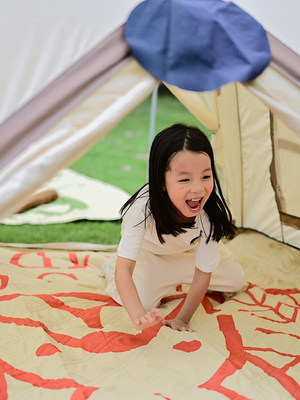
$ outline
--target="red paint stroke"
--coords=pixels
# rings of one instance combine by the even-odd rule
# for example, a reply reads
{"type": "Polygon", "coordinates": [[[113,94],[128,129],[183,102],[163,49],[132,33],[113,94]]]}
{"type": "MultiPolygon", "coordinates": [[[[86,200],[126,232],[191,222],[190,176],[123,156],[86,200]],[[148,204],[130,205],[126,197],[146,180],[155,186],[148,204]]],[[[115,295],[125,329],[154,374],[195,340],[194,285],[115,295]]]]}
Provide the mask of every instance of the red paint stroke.
{"type": "Polygon", "coordinates": [[[192,352],[199,350],[201,347],[201,342],[196,340],[194,340],[189,342],[185,341],[182,341],[178,343],[173,346],[173,349],[178,350],[189,353],[192,352]]]}
{"type": "Polygon", "coordinates": [[[215,291],[206,293],[206,297],[210,298],[219,303],[219,304],[223,304],[225,302],[225,298],[222,292],[213,292],[215,291]]]}
{"type": "MultiPolygon", "coordinates": [[[[207,314],[213,314],[222,311],[219,309],[215,309],[213,304],[209,298],[208,299],[208,295],[206,295],[202,301],[202,305],[204,309],[207,314]]],[[[174,300],[182,299],[184,300],[186,296],[186,292],[182,294],[172,295],[164,297],[161,301],[161,305],[162,305],[174,300]]],[[[224,303],[224,299],[222,295],[220,298],[217,294],[216,296],[212,295],[211,298],[220,303],[224,303]]],[[[183,303],[184,302],[179,303],[181,304],[180,308],[182,307],[183,303]]]]}
{"type": "Polygon", "coordinates": [[[300,290],[296,288],[290,289],[284,289],[272,288],[269,288],[265,289],[265,292],[270,294],[279,295],[286,295],[288,296],[292,294],[300,294],[300,290]]]}
{"type": "Polygon", "coordinates": [[[284,357],[293,358],[293,360],[288,363],[284,366],[283,365],[282,370],[286,372],[292,367],[296,366],[300,361],[300,355],[291,354],[287,353],[280,352],[275,350],[271,348],[263,348],[249,347],[245,347],[245,350],[255,351],[258,352],[258,351],[265,352],[272,352],[284,357]]]}
{"type": "Polygon", "coordinates": [[[1,284],[0,289],[1,290],[6,288],[8,284],[9,278],[7,275],[0,275],[1,284]]]}
{"type": "MultiPolygon", "coordinates": [[[[142,346],[146,346],[157,334],[164,325],[160,323],[148,328],[137,334],[131,334],[113,331],[104,332],[100,331],[90,333],[80,338],[77,338],[64,334],[52,332],[43,322],[33,320],[29,318],[17,318],[0,316],[0,322],[22,326],[37,328],[41,328],[46,333],[55,341],[60,344],[74,348],[80,348],[91,353],[124,352],[132,350],[142,346]]],[[[88,326],[100,324],[100,308],[104,306],[114,306],[116,305],[108,296],[91,294],[91,298],[105,299],[109,300],[107,304],[86,310],[78,309],[67,306],[60,300],[51,295],[41,294],[43,295],[31,295],[45,301],[50,307],[62,309],[70,312],[76,317],[82,318],[86,322],[88,326]],[[97,320],[91,323],[90,318],[93,310],[97,309],[93,317],[97,320]]],[[[174,318],[182,306],[181,302],[167,317],[174,318]]],[[[69,293],[70,296],[75,295],[74,293],[69,293]]],[[[57,297],[62,294],[56,294],[57,297]]]]}
{"type": "Polygon", "coordinates": [[[153,395],[157,396],[161,396],[163,399],[168,400],[172,400],[168,397],[166,397],[159,393],[154,393],[153,395]]]}
{"type": "Polygon", "coordinates": [[[60,309],[70,313],[75,317],[82,319],[85,324],[89,327],[99,329],[103,328],[100,319],[100,312],[103,307],[111,306],[115,307],[116,306],[121,307],[116,303],[108,296],[100,294],[81,292],[82,293],[71,292],[69,293],[59,293],[51,295],[45,294],[27,295],[19,294],[21,293],[0,296],[0,301],[5,301],[14,299],[20,297],[35,297],[41,299],[48,305],[52,308],[56,309],[60,309]],[[95,301],[104,302],[104,304],[86,309],[68,306],[62,301],[56,297],[72,297],[95,301]]]}
{"type": "MultiPolygon", "coordinates": [[[[45,273],[38,276],[37,279],[42,279],[46,276],[51,275],[61,275],[69,277],[73,279],[74,280],[78,280],[78,278],[73,274],[71,273],[67,274],[69,273],[55,272],[48,272],[50,273],[45,273]]],[[[53,281],[48,281],[51,282],[53,281]]]]}
{"type": "MultiPolygon", "coordinates": [[[[30,268],[28,269],[37,268],[48,268],[61,269],[60,267],[56,267],[52,265],[52,263],[51,258],[47,257],[44,252],[31,253],[42,257],[42,259],[43,265],[35,266],[30,266],[22,265],[20,260],[24,256],[28,255],[29,253],[24,252],[22,253],[17,253],[13,255],[10,261],[10,263],[17,266],[21,268],[30,268]]],[[[70,269],[84,269],[88,267],[88,263],[90,255],[89,254],[85,255],[83,264],[80,264],[78,258],[77,254],[72,252],[68,254],[69,258],[73,265],[67,268],[70,269]]]]}
{"type": "MultiPolygon", "coordinates": [[[[42,259],[43,265],[35,266],[30,266],[22,265],[20,261],[21,259],[24,255],[28,255],[29,253],[24,252],[22,253],[17,253],[13,255],[10,261],[10,263],[17,266],[21,268],[26,268],[30,269],[37,268],[44,268],[61,269],[58,267],[54,267],[50,258],[46,256],[44,252],[39,252],[35,253],[37,255],[42,257],[42,259]]],[[[30,253],[33,254],[35,254],[34,253],[30,253]]]]}
{"type": "Polygon", "coordinates": [[[54,332],[47,328],[45,324],[40,321],[36,321],[29,318],[16,318],[0,316],[0,322],[14,324],[27,327],[40,328],[56,342],[69,347],[82,349],[88,352],[97,354],[111,352],[124,352],[132,350],[139,347],[147,345],[157,334],[163,325],[162,323],[146,329],[136,335],[113,331],[106,332],[100,331],[90,333],[80,338],[76,338],[68,335],[54,332]]]}
{"type": "Polygon", "coordinates": [[[266,334],[280,334],[287,335],[291,337],[293,337],[299,339],[300,339],[300,336],[298,335],[293,334],[284,332],[279,332],[266,329],[260,328],[256,328],[256,331],[259,331],[266,334]]]}
{"type": "Polygon", "coordinates": [[[231,300],[247,306],[251,309],[241,309],[238,311],[244,312],[251,313],[251,315],[261,319],[273,322],[280,323],[284,324],[295,323],[298,317],[300,308],[300,304],[298,300],[292,295],[296,294],[300,294],[299,290],[294,288],[290,289],[272,289],[274,288],[265,289],[263,294],[260,300],[250,290],[258,286],[251,283],[246,291],[252,302],[247,302],[236,299],[231,300]],[[272,299],[274,302],[274,296],[278,295],[281,296],[286,296],[293,301],[294,305],[278,301],[276,305],[272,305],[268,304],[268,295],[272,294],[272,299]],[[256,314],[259,312],[263,312],[264,311],[271,312],[279,318],[277,319],[263,316],[256,314]],[[283,304],[289,309],[293,310],[292,316],[285,316],[281,311],[283,304]],[[259,310],[253,310],[254,307],[257,308],[259,307],[259,310]]]}
{"type": "MultiPolygon", "coordinates": [[[[53,295],[42,294],[33,296],[41,299],[52,308],[62,310],[70,313],[76,318],[80,318],[88,327],[96,329],[102,329],[103,327],[100,318],[100,312],[103,307],[111,306],[115,306],[116,303],[113,303],[109,297],[104,295],[98,295],[97,297],[99,301],[105,301],[105,304],[84,309],[76,307],[69,306],[65,304],[62,300],[58,299],[59,295],[53,295]]],[[[78,298],[78,296],[73,293],[74,296],[70,295],[70,297],[74,297],[78,298]]],[[[83,297],[81,298],[87,299],[87,297],[83,297]]],[[[91,300],[91,298],[88,299],[91,300]]]]}
{"type": "Polygon", "coordinates": [[[85,255],[84,260],[84,261],[83,265],[79,263],[77,254],[75,253],[68,253],[70,260],[73,264],[74,265],[68,268],[71,269],[83,269],[87,268],[88,264],[88,262],[90,255],[85,255]]]}
{"type": "Polygon", "coordinates": [[[42,345],[37,349],[36,354],[38,357],[45,356],[49,356],[57,353],[58,352],[62,352],[56,346],[50,343],[46,343],[42,345]]]}
{"type": "Polygon", "coordinates": [[[45,379],[38,375],[34,373],[24,371],[16,368],[4,361],[0,359],[0,400],[7,400],[8,398],[7,386],[5,378],[5,374],[9,375],[19,381],[25,382],[30,384],[35,387],[46,389],[55,390],[74,388],[75,389],[71,397],[71,400],[87,400],[92,394],[94,392],[100,388],[98,387],[90,387],[79,384],[75,381],[71,379],[66,378],[54,379],[45,379]]]}
{"type": "MultiPolygon", "coordinates": [[[[8,400],[7,385],[6,378],[5,380],[5,375],[0,373],[0,399],[3,400],[8,400]]],[[[0,369],[1,367],[1,362],[0,364],[0,369]]]]}
{"type": "Polygon", "coordinates": [[[205,296],[202,301],[202,305],[207,314],[212,314],[222,311],[219,309],[215,309],[213,304],[207,296],[205,296]]]}
{"type": "Polygon", "coordinates": [[[205,383],[199,386],[199,388],[215,391],[224,395],[233,400],[238,398],[240,400],[251,400],[223,386],[222,387],[222,382],[228,377],[232,375],[237,371],[243,368],[246,362],[249,362],[263,370],[268,375],[277,380],[288,393],[296,399],[300,398],[300,386],[293,378],[286,374],[286,367],[280,368],[273,366],[263,359],[246,351],[247,350],[257,350],[257,348],[247,347],[243,346],[242,338],[234,324],[233,317],[230,315],[218,315],[217,318],[220,330],[223,334],[226,342],[226,347],[229,352],[229,356],[211,378],[205,383]]]}
{"type": "MultiPolygon", "coordinates": [[[[110,303],[110,305],[116,305],[120,307],[122,307],[116,303],[107,295],[95,293],[87,292],[59,292],[51,295],[49,296],[60,297],[74,297],[80,299],[84,299],[88,300],[95,301],[110,303]]],[[[44,294],[38,294],[34,295],[18,293],[14,293],[14,294],[0,296],[0,301],[5,301],[17,298],[23,296],[27,297],[44,296],[44,294]]]]}
{"type": "Polygon", "coordinates": [[[182,293],[184,294],[180,294],[167,296],[161,299],[161,303],[160,304],[162,305],[170,302],[174,300],[185,299],[186,295],[186,293],[182,293]]]}

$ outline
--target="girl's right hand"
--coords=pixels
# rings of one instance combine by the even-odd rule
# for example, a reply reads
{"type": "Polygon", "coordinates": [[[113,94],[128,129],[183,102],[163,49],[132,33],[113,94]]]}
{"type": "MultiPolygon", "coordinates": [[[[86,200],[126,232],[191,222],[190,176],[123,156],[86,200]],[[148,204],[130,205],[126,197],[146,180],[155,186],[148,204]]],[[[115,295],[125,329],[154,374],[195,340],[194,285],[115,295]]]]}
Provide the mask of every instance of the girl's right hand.
{"type": "Polygon", "coordinates": [[[133,321],[136,329],[141,330],[148,328],[162,321],[165,317],[163,313],[159,310],[159,309],[155,308],[149,312],[138,318],[137,318],[133,321]]]}
{"type": "Polygon", "coordinates": [[[195,330],[194,330],[188,326],[188,324],[181,320],[177,318],[173,318],[175,319],[166,320],[162,320],[163,324],[169,327],[174,330],[191,332],[195,332],[195,330]]]}

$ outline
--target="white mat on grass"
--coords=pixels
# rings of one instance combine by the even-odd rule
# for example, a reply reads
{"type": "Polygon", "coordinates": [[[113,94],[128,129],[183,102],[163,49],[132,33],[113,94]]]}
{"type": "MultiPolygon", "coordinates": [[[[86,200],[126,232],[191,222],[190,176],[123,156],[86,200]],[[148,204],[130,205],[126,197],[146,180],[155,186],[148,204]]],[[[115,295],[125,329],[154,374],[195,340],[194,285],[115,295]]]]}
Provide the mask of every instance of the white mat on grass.
{"type": "Polygon", "coordinates": [[[127,192],[117,187],[86,176],[69,169],[64,169],[41,188],[39,192],[45,190],[52,189],[57,191],[59,195],[58,199],[50,203],[41,205],[21,213],[12,215],[0,221],[3,224],[13,225],[26,224],[46,224],[61,223],[84,219],[89,220],[102,220],[106,221],[113,220],[118,220],[120,217],[119,211],[123,204],[127,201],[130,196],[127,192]]]}

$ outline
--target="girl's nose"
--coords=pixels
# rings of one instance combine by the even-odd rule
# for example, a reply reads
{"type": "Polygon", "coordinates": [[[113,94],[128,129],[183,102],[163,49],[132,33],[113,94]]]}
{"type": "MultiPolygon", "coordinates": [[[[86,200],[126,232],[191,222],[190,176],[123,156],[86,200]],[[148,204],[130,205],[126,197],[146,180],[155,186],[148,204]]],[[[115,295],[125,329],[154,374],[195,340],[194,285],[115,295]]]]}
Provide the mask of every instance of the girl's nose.
{"type": "Polygon", "coordinates": [[[194,195],[198,195],[200,196],[204,194],[205,190],[205,188],[202,182],[198,182],[193,185],[192,190],[191,192],[196,194],[194,195]]]}

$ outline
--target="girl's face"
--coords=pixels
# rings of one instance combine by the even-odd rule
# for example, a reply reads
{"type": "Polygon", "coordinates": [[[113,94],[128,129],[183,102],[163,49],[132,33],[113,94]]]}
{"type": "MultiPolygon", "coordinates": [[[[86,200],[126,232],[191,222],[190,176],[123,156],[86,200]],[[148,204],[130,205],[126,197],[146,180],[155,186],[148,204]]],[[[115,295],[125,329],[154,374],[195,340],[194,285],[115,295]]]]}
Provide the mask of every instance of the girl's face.
{"type": "Polygon", "coordinates": [[[167,191],[169,197],[178,212],[180,222],[188,222],[194,220],[195,216],[201,212],[213,189],[214,183],[210,158],[206,153],[200,153],[184,150],[182,150],[174,155],[165,174],[165,185],[163,189],[167,191]]]}

